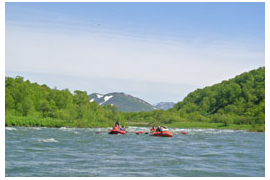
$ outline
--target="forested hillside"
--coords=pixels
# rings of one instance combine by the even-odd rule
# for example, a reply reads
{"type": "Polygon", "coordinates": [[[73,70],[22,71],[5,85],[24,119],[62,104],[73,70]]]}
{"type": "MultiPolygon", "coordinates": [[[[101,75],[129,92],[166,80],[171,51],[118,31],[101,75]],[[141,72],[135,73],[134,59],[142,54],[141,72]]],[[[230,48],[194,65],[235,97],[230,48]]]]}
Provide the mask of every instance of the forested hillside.
{"type": "Polygon", "coordinates": [[[124,121],[123,117],[115,111],[115,107],[107,106],[103,107],[103,108],[94,102],[90,103],[89,101],[89,97],[86,91],[74,91],[73,95],[68,89],[62,90],[52,89],[45,85],[39,85],[36,83],[30,83],[28,80],[24,81],[22,77],[17,76],[16,78],[7,77],[5,83],[5,103],[6,125],[11,125],[8,123],[15,123],[15,125],[20,125],[39,126],[53,126],[57,125],[62,126],[64,121],[64,125],[76,126],[81,127],[110,126],[118,119],[124,121]],[[14,122],[14,117],[19,116],[22,122],[14,122]],[[23,117],[32,117],[26,123],[23,117]],[[40,122],[37,120],[41,119],[40,122]]]}
{"type": "Polygon", "coordinates": [[[7,77],[5,83],[5,124],[8,126],[43,126],[58,127],[62,126],[83,127],[109,127],[113,125],[116,120],[120,120],[121,124],[136,125],[142,125],[146,126],[153,125],[157,126],[163,124],[173,127],[208,127],[221,128],[233,125],[235,129],[245,129],[259,131],[264,131],[265,117],[265,66],[242,74],[232,79],[222,82],[218,84],[191,92],[183,101],[176,104],[170,110],[156,110],[148,112],[132,112],[126,113],[122,112],[118,112],[115,106],[107,105],[103,107],[94,102],[90,102],[87,92],[78,90],[71,93],[68,89],[62,90],[52,89],[45,85],[39,85],[36,83],[30,83],[28,80],[24,81],[22,77],[11,78],[7,77]]]}
{"type": "Polygon", "coordinates": [[[225,125],[230,123],[239,124],[265,124],[265,67],[262,67],[255,70],[250,71],[237,76],[234,78],[227,81],[224,81],[218,84],[191,92],[183,101],[176,104],[170,111],[175,111],[179,112],[181,117],[192,120],[200,121],[221,122],[225,124],[225,125]]]}

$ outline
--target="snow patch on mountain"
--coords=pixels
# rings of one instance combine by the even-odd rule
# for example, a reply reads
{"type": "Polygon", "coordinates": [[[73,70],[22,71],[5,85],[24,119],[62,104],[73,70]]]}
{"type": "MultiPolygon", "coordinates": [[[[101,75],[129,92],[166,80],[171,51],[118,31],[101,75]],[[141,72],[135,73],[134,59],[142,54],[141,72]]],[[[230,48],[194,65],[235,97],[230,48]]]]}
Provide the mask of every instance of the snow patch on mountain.
{"type": "Polygon", "coordinates": [[[94,99],[91,99],[90,102],[94,102],[94,99]]]}
{"type": "Polygon", "coordinates": [[[97,93],[97,98],[101,98],[105,95],[98,94],[97,93]]]}
{"type": "Polygon", "coordinates": [[[109,95],[111,96],[106,96],[104,97],[104,101],[101,103],[99,104],[101,105],[113,97],[113,95],[109,95]]]}
{"type": "Polygon", "coordinates": [[[104,99],[105,101],[104,102],[108,101],[109,99],[113,97],[113,95],[109,95],[111,96],[105,96],[104,99]]]}

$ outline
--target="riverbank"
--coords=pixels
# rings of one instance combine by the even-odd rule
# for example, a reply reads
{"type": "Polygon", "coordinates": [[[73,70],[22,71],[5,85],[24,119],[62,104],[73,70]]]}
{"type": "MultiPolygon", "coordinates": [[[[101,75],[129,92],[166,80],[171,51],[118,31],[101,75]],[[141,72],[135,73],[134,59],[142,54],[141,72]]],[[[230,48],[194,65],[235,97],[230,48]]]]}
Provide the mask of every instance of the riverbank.
{"type": "MultiPolygon", "coordinates": [[[[243,124],[242,125],[230,124],[226,126],[223,125],[225,124],[220,123],[216,123],[198,122],[174,122],[176,123],[166,124],[167,127],[172,128],[193,128],[212,129],[223,129],[240,130],[244,130],[254,132],[265,132],[265,125],[254,125],[256,126],[243,124]]],[[[140,127],[151,126],[151,123],[145,122],[127,122],[127,125],[130,126],[136,126],[140,127]]]]}
{"type": "MultiPolygon", "coordinates": [[[[6,115],[5,118],[5,126],[15,126],[38,127],[70,127],[89,128],[106,127],[110,127],[113,125],[110,123],[104,123],[104,122],[100,124],[94,123],[83,123],[83,120],[76,120],[72,122],[68,122],[60,119],[51,118],[29,117],[18,116],[6,115]]],[[[221,123],[196,122],[176,122],[169,124],[165,124],[170,128],[198,128],[209,129],[207,128],[216,129],[225,129],[240,130],[244,130],[256,132],[265,132],[265,125],[250,125],[244,124],[240,125],[232,124],[225,125],[221,123]]],[[[151,126],[151,122],[129,122],[127,121],[124,123],[126,127],[131,126],[135,126],[142,127],[151,126]]]]}
{"type": "Polygon", "coordinates": [[[166,125],[169,127],[178,128],[204,128],[219,129],[223,129],[240,130],[244,130],[254,132],[265,132],[265,125],[253,125],[241,124],[243,125],[230,124],[226,126],[224,124],[220,123],[216,123],[198,122],[178,122],[170,124],[166,125]]]}

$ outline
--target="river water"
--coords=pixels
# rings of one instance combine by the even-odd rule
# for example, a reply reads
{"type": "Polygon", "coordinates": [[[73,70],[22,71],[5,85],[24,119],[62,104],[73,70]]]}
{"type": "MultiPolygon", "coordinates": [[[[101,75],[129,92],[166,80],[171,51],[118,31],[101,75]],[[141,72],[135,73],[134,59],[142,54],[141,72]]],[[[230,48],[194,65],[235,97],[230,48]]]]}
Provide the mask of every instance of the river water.
{"type": "Polygon", "coordinates": [[[167,177],[173,176],[182,177],[188,177],[193,176],[197,177],[250,176],[265,176],[265,133],[227,130],[201,129],[181,129],[173,128],[169,129],[175,134],[172,138],[166,137],[155,137],[144,134],[137,135],[133,133],[139,130],[146,131],[150,128],[141,128],[131,127],[126,130],[131,131],[125,135],[108,135],[108,129],[96,128],[87,128],[83,129],[75,128],[40,128],[18,127],[5,127],[5,176],[25,177],[32,176],[44,176],[48,177],[69,176],[75,177],[80,176],[89,177],[93,176],[106,177],[110,176],[117,177],[135,177],[139,176],[154,177],[158,176],[167,177]],[[187,132],[186,136],[180,133],[180,132],[187,132]]]}

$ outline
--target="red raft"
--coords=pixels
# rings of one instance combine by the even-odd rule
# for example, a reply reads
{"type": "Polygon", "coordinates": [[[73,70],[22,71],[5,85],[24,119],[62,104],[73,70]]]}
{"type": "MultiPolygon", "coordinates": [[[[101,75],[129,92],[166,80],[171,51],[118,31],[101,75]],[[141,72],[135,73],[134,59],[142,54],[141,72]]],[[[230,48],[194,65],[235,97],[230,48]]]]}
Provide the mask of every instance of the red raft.
{"type": "Polygon", "coordinates": [[[167,130],[162,130],[164,131],[159,131],[151,133],[150,136],[154,136],[169,137],[173,137],[173,133],[167,130]]]}
{"type": "Polygon", "coordinates": [[[114,126],[112,130],[110,130],[109,134],[126,134],[126,131],[120,130],[119,130],[118,126],[114,126]]]}

